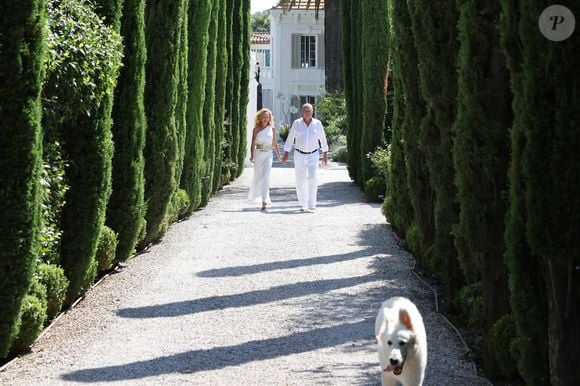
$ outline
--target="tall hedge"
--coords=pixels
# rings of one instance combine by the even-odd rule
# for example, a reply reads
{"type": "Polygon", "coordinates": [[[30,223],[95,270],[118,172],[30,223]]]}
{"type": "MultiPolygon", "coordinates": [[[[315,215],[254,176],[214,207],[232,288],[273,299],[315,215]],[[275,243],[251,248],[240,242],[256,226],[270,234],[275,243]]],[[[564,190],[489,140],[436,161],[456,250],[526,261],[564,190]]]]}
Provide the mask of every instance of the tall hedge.
{"type": "Polygon", "coordinates": [[[392,115],[389,169],[387,173],[387,194],[383,208],[383,212],[393,227],[404,236],[413,221],[413,211],[407,182],[408,176],[404,143],[404,132],[405,112],[407,100],[403,86],[402,70],[398,67],[401,65],[400,52],[403,48],[395,33],[394,27],[393,10],[394,12],[392,1],[388,1],[389,10],[389,60],[392,65],[392,89],[390,93],[392,97],[392,115]]]}
{"type": "Polygon", "coordinates": [[[405,235],[410,250],[417,256],[419,265],[424,269],[428,268],[427,252],[432,245],[434,237],[434,194],[429,181],[429,174],[426,162],[426,158],[420,143],[420,123],[426,112],[425,101],[420,91],[417,51],[415,47],[409,8],[406,3],[392,0],[389,4],[392,8],[392,41],[391,52],[394,68],[393,73],[398,86],[395,90],[398,98],[403,98],[403,118],[400,123],[401,139],[403,143],[409,199],[413,211],[412,218],[405,235]]]}
{"type": "Polygon", "coordinates": [[[362,92],[363,96],[360,147],[359,151],[360,161],[360,172],[362,185],[377,173],[372,170],[372,164],[367,155],[382,145],[384,140],[386,105],[386,90],[388,66],[388,47],[389,43],[388,24],[388,13],[387,0],[366,0],[361,3],[362,13],[362,28],[361,33],[362,53],[362,92]]]}
{"type": "MultiPolygon", "coordinates": [[[[536,286],[545,285],[542,292],[546,295],[544,307],[539,304],[532,306],[534,310],[547,312],[547,330],[537,343],[543,347],[547,339],[550,383],[554,385],[571,385],[580,383],[577,360],[580,354],[580,331],[577,327],[580,321],[580,260],[579,256],[580,240],[577,236],[580,232],[580,171],[577,166],[579,159],[580,134],[578,128],[580,109],[577,102],[578,86],[580,79],[577,69],[580,63],[580,43],[576,36],[557,42],[544,37],[538,30],[538,18],[546,6],[546,1],[522,0],[513,6],[503,3],[506,48],[514,45],[522,50],[508,51],[514,84],[514,104],[515,122],[512,130],[521,136],[521,158],[512,162],[521,169],[510,177],[519,179],[510,183],[523,187],[523,199],[512,204],[523,204],[526,243],[534,260],[518,260],[525,257],[517,254],[510,255],[510,267],[524,268],[514,272],[516,280],[536,286]],[[539,266],[538,271],[528,266],[534,264],[539,266]],[[537,272],[541,275],[538,281],[537,272]]],[[[520,348],[527,357],[521,361],[524,378],[538,384],[543,379],[538,370],[532,368],[531,358],[540,356],[536,349],[522,342],[520,348]]],[[[523,302],[514,305],[519,330],[524,333],[521,340],[537,338],[537,331],[525,321],[525,301],[533,299],[520,295],[512,300],[523,302]]],[[[512,232],[509,242],[518,241],[512,232]]]]}
{"type": "MultiPolygon", "coordinates": [[[[238,131],[233,129],[233,120],[232,116],[234,85],[234,68],[233,64],[234,56],[234,40],[233,31],[234,17],[235,1],[226,1],[226,50],[228,59],[227,66],[225,83],[224,118],[224,139],[225,143],[224,150],[224,161],[222,168],[223,179],[232,180],[236,178],[237,164],[233,152],[237,150],[237,137],[238,131]]],[[[240,40],[236,37],[236,43],[240,40]]],[[[236,94],[240,91],[237,89],[236,94]]],[[[235,44],[237,48],[239,44],[235,44]]]]}
{"type": "Polygon", "coordinates": [[[241,34],[242,56],[240,71],[240,90],[238,102],[239,108],[238,140],[237,143],[238,148],[237,155],[238,162],[237,177],[242,174],[247,153],[246,139],[247,121],[247,106],[249,102],[249,87],[248,87],[250,76],[250,34],[251,30],[250,15],[250,0],[241,0],[240,7],[241,21],[241,34]]]}
{"type": "Polygon", "coordinates": [[[45,103],[44,125],[52,140],[62,143],[63,158],[66,162],[65,179],[70,188],[66,193],[61,222],[62,232],[60,255],[60,262],[70,283],[65,303],[70,305],[81,291],[82,283],[92,281],[89,268],[93,262],[111,191],[111,169],[113,148],[111,130],[111,115],[113,96],[121,60],[122,47],[120,37],[111,27],[107,27],[89,4],[83,1],[71,1],[49,0],[50,27],[49,44],[51,54],[48,63],[47,79],[44,91],[45,103]]]}
{"type": "Polygon", "coordinates": [[[207,58],[206,77],[205,98],[203,112],[204,146],[204,169],[202,179],[202,193],[201,206],[205,206],[209,202],[209,198],[212,192],[213,185],[215,158],[215,86],[216,78],[217,46],[215,37],[218,32],[218,27],[219,14],[221,5],[220,1],[214,1],[213,3],[208,32],[210,37],[207,47],[207,58]]]}
{"type": "Polygon", "coordinates": [[[40,91],[44,73],[46,0],[26,0],[15,2],[3,0],[0,4],[0,75],[0,110],[2,117],[0,121],[0,156],[2,172],[0,178],[0,285],[0,359],[5,357],[14,336],[22,302],[28,290],[37,252],[40,223],[40,175],[42,160],[42,144],[40,91]]]}
{"type": "Polygon", "coordinates": [[[347,132],[347,160],[349,175],[352,180],[358,185],[363,186],[361,171],[361,137],[363,117],[362,54],[362,25],[363,21],[361,0],[354,0],[347,2],[342,0],[341,7],[341,14],[343,26],[343,61],[345,81],[345,95],[348,114],[349,118],[347,132]]]}
{"type": "Polygon", "coordinates": [[[187,118],[185,150],[184,155],[184,164],[180,183],[182,188],[187,191],[190,201],[189,212],[193,211],[201,205],[202,176],[205,169],[204,154],[204,138],[203,111],[205,100],[205,92],[207,73],[207,47],[209,40],[208,30],[213,0],[196,1],[190,1],[188,8],[188,19],[193,22],[188,23],[188,44],[190,57],[196,60],[189,60],[188,81],[187,118]]]}
{"type": "Polygon", "coordinates": [[[113,121],[112,131],[115,150],[113,157],[112,182],[113,189],[108,205],[106,218],[108,226],[118,234],[118,241],[115,258],[119,261],[126,261],[133,252],[141,229],[144,225],[145,206],[144,199],[144,161],[143,150],[145,143],[146,122],[144,104],[146,50],[145,41],[145,0],[125,0],[120,25],[120,32],[124,42],[123,66],[120,71],[112,113],[113,121]]]}
{"type": "Polygon", "coordinates": [[[175,115],[177,138],[177,154],[175,171],[176,191],[179,186],[184,164],[184,159],[185,145],[187,134],[187,114],[188,86],[189,58],[188,27],[189,22],[188,11],[190,0],[184,0],[181,27],[178,37],[178,45],[177,49],[178,63],[177,78],[178,76],[177,101],[175,115]]]}
{"type": "Polygon", "coordinates": [[[216,46],[216,54],[217,58],[215,70],[216,71],[215,86],[215,100],[214,125],[215,129],[214,133],[215,137],[214,143],[215,149],[215,159],[213,167],[213,179],[212,194],[222,187],[224,183],[229,182],[229,175],[226,182],[222,180],[222,165],[224,161],[224,128],[225,110],[226,90],[225,90],[229,57],[227,49],[227,42],[226,35],[227,29],[226,0],[217,0],[220,4],[220,6],[217,23],[216,46]]]}
{"type": "Polygon", "coordinates": [[[164,222],[169,204],[177,184],[175,174],[178,152],[177,125],[175,115],[178,97],[179,41],[180,32],[184,21],[185,0],[153,0],[146,3],[146,43],[147,51],[145,97],[144,101],[147,120],[146,142],[144,150],[145,169],[146,233],[144,244],[160,239],[164,233],[164,222]]]}
{"type": "Polygon", "coordinates": [[[458,61],[458,80],[457,117],[454,127],[454,140],[453,153],[460,210],[459,223],[454,231],[458,256],[463,272],[470,284],[481,280],[483,294],[483,317],[481,334],[484,338],[483,345],[483,365],[486,375],[494,379],[502,378],[502,374],[496,362],[496,351],[492,345],[491,334],[494,323],[509,312],[507,272],[504,262],[505,245],[503,241],[507,202],[505,198],[509,157],[508,130],[512,122],[511,95],[509,88],[509,76],[500,43],[499,23],[500,3],[487,3],[475,0],[468,0],[461,3],[458,27],[460,46],[458,61]]]}
{"type": "Polygon", "coordinates": [[[513,99],[512,106],[514,118],[510,133],[511,155],[509,174],[509,211],[506,223],[506,262],[509,272],[510,301],[518,333],[517,346],[519,357],[518,366],[519,372],[527,384],[533,386],[549,384],[548,337],[546,333],[548,327],[548,304],[545,279],[543,272],[545,268],[540,257],[531,251],[526,239],[526,229],[527,215],[525,193],[527,189],[527,182],[523,176],[522,155],[526,145],[525,129],[534,117],[526,115],[526,103],[524,98],[522,45],[519,37],[520,9],[520,1],[502,2],[501,20],[502,46],[506,55],[510,76],[513,99]]]}
{"type": "Polygon", "coordinates": [[[435,232],[433,244],[428,252],[428,258],[432,268],[446,285],[446,297],[450,305],[456,290],[462,286],[463,276],[457,263],[457,253],[454,246],[452,226],[458,222],[458,206],[456,200],[457,193],[454,182],[452,151],[452,128],[455,118],[456,110],[457,78],[456,69],[458,48],[456,26],[458,17],[455,6],[455,0],[410,0],[408,3],[412,24],[414,40],[418,55],[418,65],[420,81],[420,89],[426,102],[427,111],[421,122],[420,145],[426,156],[426,161],[429,171],[431,188],[435,193],[434,216],[435,232]]]}

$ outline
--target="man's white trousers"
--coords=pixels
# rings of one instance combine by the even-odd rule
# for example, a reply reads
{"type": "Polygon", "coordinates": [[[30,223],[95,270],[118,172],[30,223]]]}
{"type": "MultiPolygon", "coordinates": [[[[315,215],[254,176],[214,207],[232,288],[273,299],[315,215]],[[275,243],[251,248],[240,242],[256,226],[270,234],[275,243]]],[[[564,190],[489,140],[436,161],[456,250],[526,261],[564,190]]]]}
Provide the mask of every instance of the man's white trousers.
{"type": "Polygon", "coordinates": [[[297,197],[302,209],[316,208],[317,200],[317,191],[318,187],[317,182],[317,176],[319,161],[319,152],[317,151],[311,154],[303,154],[296,151],[294,153],[294,162],[296,181],[296,187],[297,197]]]}

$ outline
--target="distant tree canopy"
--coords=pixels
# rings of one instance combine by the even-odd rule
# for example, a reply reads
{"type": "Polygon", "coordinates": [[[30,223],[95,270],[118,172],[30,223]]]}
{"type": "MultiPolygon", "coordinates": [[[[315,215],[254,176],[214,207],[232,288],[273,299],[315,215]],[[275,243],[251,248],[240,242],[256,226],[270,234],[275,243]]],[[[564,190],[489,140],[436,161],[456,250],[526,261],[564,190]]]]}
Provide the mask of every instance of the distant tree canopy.
{"type": "Polygon", "coordinates": [[[269,16],[270,12],[266,10],[267,11],[257,12],[251,15],[251,32],[270,32],[270,23],[269,16]]]}

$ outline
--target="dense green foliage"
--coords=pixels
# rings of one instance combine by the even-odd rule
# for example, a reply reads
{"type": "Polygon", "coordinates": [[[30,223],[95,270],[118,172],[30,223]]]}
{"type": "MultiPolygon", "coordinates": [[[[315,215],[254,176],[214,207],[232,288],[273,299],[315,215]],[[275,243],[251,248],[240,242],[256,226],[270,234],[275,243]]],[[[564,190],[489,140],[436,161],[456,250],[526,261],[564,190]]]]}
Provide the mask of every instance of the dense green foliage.
{"type": "Polygon", "coordinates": [[[0,2],[3,13],[0,34],[0,110],[3,114],[2,147],[3,185],[1,190],[3,219],[1,241],[5,252],[0,262],[0,359],[25,351],[38,335],[47,317],[53,320],[64,305],[69,305],[117,260],[126,261],[139,248],[161,237],[171,222],[188,215],[221,186],[243,173],[246,144],[246,106],[248,102],[250,0],[160,1],[128,0],[24,0],[17,2],[0,2]],[[202,184],[206,189],[202,198],[202,184]]]}
{"type": "Polygon", "coordinates": [[[428,251],[428,263],[432,269],[446,284],[446,298],[450,301],[464,280],[456,261],[457,253],[454,246],[452,226],[457,223],[459,210],[456,199],[457,193],[454,183],[454,174],[452,154],[452,129],[456,112],[457,76],[456,68],[458,47],[456,27],[457,17],[454,0],[413,0],[408,2],[415,47],[417,51],[420,90],[428,108],[420,124],[419,144],[426,158],[426,164],[428,168],[431,188],[435,194],[434,209],[434,240],[428,251]]]}
{"type": "Polygon", "coordinates": [[[170,202],[177,186],[176,175],[178,152],[178,137],[175,111],[178,102],[179,66],[179,38],[184,21],[185,1],[154,0],[146,3],[146,31],[156,31],[146,35],[147,59],[144,103],[147,120],[146,143],[144,150],[145,162],[145,200],[147,204],[146,217],[146,233],[144,244],[160,239],[165,231],[164,222],[170,202]]]}
{"type": "Polygon", "coordinates": [[[204,133],[202,116],[205,97],[205,88],[207,73],[207,47],[209,39],[208,29],[212,7],[211,1],[197,1],[196,5],[191,2],[188,9],[189,15],[189,20],[195,20],[195,23],[188,23],[188,78],[187,121],[183,168],[180,185],[187,193],[189,197],[189,213],[201,206],[201,192],[202,178],[204,170],[204,133]]]}
{"type": "Polygon", "coordinates": [[[357,154],[361,157],[360,167],[361,183],[366,183],[374,174],[368,154],[383,144],[384,139],[386,106],[386,86],[388,66],[388,27],[387,2],[383,0],[364,0],[362,4],[362,57],[374,58],[362,61],[362,81],[363,107],[360,147],[357,154]]]}
{"type": "Polygon", "coordinates": [[[210,38],[207,45],[207,58],[206,77],[205,98],[202,119],[204,134],[204,167],[202,179],[202,197],[200,205],[205,206],[209,202],[209,198],[212,192],[216,153],[215,136],[215,92],[217,53],[217,46],[215,37],[219,29],[218,23],[221,1],[214,1],[212,8],[209,27],[208,31],[210,38]]]}
{"type": "Polygon", "coordinates": [[[47,307],[46,312],[48,321],[53,320],[59,312],[63,306],[68,286],[68,280],[66,277],[62,268],[55,264],[40,264],[38,267],[36,272],[39,282],[44,285],[46,289],[47,307]]]}
{"type": "Polygon", "coordinates": [[[266,10],[267,11],[257,12],[251,15],[251,32],[263,32],[270,33],[270,23],[269,16],[270,12],[266,10]]]}
{"type": "Polygon", "coordinates": [[[70,189],[66,193],[62,216],[62,234],[60,254],[60,262],[70,283],[66,303],[71,304],[79,293],[87,271],[93,262],[101,227],[104,222],[106,206],[111,192],[111,168],[113,147],[111,135],[111,114],[113,94],[121,61],[121,43],[119,35],[109,27],[105,26],[102,21],[85,2],[50,0],[49,5],[50,26],[48,71],[45,87],[45,121],[50,138],[62,144],[62,156],[66,163],[65,180],[70,189]]]}
{"type": "Polygon", "coordinates": [[[0,112],[2,116],[0,129],[0,197],[0,293],[0,360],[5,357],[16,331],[16,324],[22,303],[30,284],[36,254],[39,248],[39,233],[41,222],[41,194],[40,185],[42,150],[40,90],[44,74],[43,63],[45,52],[45,12],[46,2],[42,0],[24,0],[15,2],[0,1],[0,112]]]}
{"type": "Polygon", "coordinates": [[[238,106],[239,114],[237,120],[237,127],[233,129],[239,133],[233,137],[238,139],[234,145],[237,146],[237,161],[238,161],[236,177],[240,176],[244,169],[244,164],[247,154],[246,138],[247,122],[248,118],[247,113],[247,106],[249,102],[249,89],[248,85],[250,80],[250,50],[247,48],[250,47],[250,0],[240,0],[239,6],[241,18],[240,29],[241,61],[238,71],[240,75],[238,84],[233,86],[240,89],[239,96],[235,102],[238,106]]]}
{"type": "Polygon", "coordinates": [[[107,225],[119,234],[115,259],[119,261],[126,261],[134,252],[139,232],[144,226],[145,207],[144,198],[144,161],[143,150],[145,143],[146,120],[144,107],[145,67],[146,57],[144,15],[144,0],[124,0],[120,31],[124,44],[123,66],[120,71],[117,88],[115,89],[114,104],[112,113],[113,123],[112,132],[115,149],[112,164],[112,191],[107,210],[107,225]]]}
{"type": "Polygon", "coordinates": [[[97,273],[101,273],[109,270],[112,268],[115,257],[115,252],[117,247],[118,241],[117,242],[118,237],[115,231],[110,228],[104,225],[101,231],[98,244],[97,249],[95,256],[95,260],[97,264],[97,273]]]}
{"type": "Polygon", "coordinates": [[[508,232],[510,244],[508,258],[515,320],[522,338],[519,345],[522,356],[520,371],[528,384],[540,384],[546,381],[545,364],[549,366],[551,384],[576,384],[580,382],[580,374],[575,367],[580,349],[580,332],[576,326],[580,320],[580,260],[578,256],[580,219],[578,194],[580,183],[580,172],[577,166],[579,154],[580,136],[577,126],[580,119],[580,108],[577,102],[579,75],[576,70],[580,64],[579,41],[574,36],[561,42],[550,41],[537,31],[537,18],[547,4],[537,0],[526,0],[513,5],[503,4],[502,26],[514,93],[514,124],[512,128],[512,168],[509,184],[522,196],[511,205],[508,232]],[[533,364],[545,354],[538,351],[547,346],[548,359],[537,369],[533,364]],[[525,233],[521,234],[514,228],[516,224],[524,227],[525,233]],[[529,322],[532,316],[539,316],[537,323],[529,322]],[[538,347],[530,346],[531,341],[538,341],[538,347]],[[529,248],[529,255],[523,255],[524,248],[529,248]],[[542,285],[540,292],[535,289],[542,285]],[[531,290],[527,294],[520,291],[531,290]]]}
{"type": "Polygon", "coordinates": [[[215,82],[214,129],[215,138],[214,142],[215,150],[215,160],[212,173],[214,177],[211,192],[213,193],[220,189],[224,184],[229,183],[229,167],[222,171],[222,164],[228,164],[228,160],[224,160],[226,144],[224,140],[225,126],[225,115],[226,87],[227,73],[229,57],[227,49],[227,44],[226,33],[227,29],[226,12],[226,0],[217,0],[220,4],[217,23],[216,48],[216,57],[218,58],[214,69],[216,74],[215,82]],[[226,173],[225,180],[222,177],[222,173],[226,173]]]}
{"type": "Polygon", "coordinates": [[[498,24],[500,4],[487,5],[475,0],[469,0],[461,5],[458,25],[460,46],[458,65],[457,117],[454,127],[453,156],[456,174],[457,196],[460,208],[460,217],[453,233],[463,274],[470,283],[481,280],[483,296],[483,321],[481,334],[484,338],[483,351],[483,365],[486,373],[494,379],[502,376],[491,339],[491,330],[497,320],[509,313],[507,275],[503,254],[505,250],[503,221],[506,216],[506,203],[505,198],[509,157],[509,145],[506,139],[512,119],[510,104],[509,78],[503,54],[500,49],[498,24]],[[483,235],[482,228],[487,230],[483,235]]]}
{"type": "Polygon", "coordinates": [[[186,138],[184,154],[184,164],[180,183],[182,188],[188,193],[190,205],[189,213],[199,207],[201,203],[201,193],[203,173],[205,169],[204,152],[204,131],[202,117],[205,98],[205,89],[207,73],[207,47],[209,39],[208,30],[212,6],[212,2],[208,0],[194,2],[190,2],[188,9],[188,19],[196,21],[188,23],[188,48],[190,57],[198,59],[190,61],[188,73],[188,89],[186,138]]]}

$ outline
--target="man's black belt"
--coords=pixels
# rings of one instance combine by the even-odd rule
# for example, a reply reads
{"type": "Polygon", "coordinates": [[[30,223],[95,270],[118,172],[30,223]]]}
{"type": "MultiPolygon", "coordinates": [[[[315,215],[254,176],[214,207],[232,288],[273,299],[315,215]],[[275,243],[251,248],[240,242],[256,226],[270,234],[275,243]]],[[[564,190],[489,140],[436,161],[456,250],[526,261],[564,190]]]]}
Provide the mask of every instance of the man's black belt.
{"type": "Polygon", "coordinates": [[[298,149],[294,149],[297,151],[302,154],[310,154],[314,153],[318,151],[318,149],[312,150],[314,151],[306,152],[302,151],[298,149]]]}

